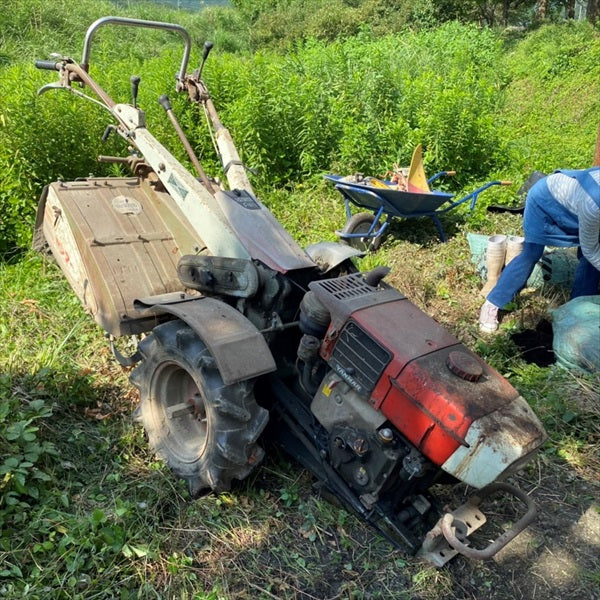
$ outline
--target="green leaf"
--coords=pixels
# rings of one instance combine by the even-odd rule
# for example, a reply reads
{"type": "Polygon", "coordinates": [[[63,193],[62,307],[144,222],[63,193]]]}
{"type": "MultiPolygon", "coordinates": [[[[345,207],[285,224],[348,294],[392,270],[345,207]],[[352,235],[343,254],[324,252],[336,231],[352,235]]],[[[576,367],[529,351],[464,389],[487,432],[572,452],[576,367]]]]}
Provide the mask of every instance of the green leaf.
{"type": "Polygon", "coordinates": [[[91,516],[92,523],[96,526],[105,521],[106,518],[104,513],[101,509],[97,508],[93,512],[91,516]]]}
{"type": "Polygon", "coordinates": [[[37,399],[29,402],[29,408],[34,411],[40,413],[40,416],[51,416],[51,411],[49,407],[47,407],[45,401],[41,399],[37,399]]]}
{"type": "Polygon", "coordinates": [[[19,465],[19,460],[15,457],[10,457],[6,458],[3,464],[5,465],[8,470],[12,470],[18,467],[19,465]]]}
{"type": "Polygon", "coordinates": [[[35,433],[38,429],[39,428],[29,428],[23,432],[22,437],[23,440],[29,442],[36,440],[37,437],[35,433]]]}
{"type": "Polygon", "coordinates": [[[36,470],[32,478],[42,481],[51,481],[52,477],[46,473],[37,469],[36,470]]]}
{"type": "Polygon", "coordinates": [[[137,557],[140,558],[147,556],[149,553],[149,548],[145,546],[135,546],[131,545],[130,547],[137,557]]]}

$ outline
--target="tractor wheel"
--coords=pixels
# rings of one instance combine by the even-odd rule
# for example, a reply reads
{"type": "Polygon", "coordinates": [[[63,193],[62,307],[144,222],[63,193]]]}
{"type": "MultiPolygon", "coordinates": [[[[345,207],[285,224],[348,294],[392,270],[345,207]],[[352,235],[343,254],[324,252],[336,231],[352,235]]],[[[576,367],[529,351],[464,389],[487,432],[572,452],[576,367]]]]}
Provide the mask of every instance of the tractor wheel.
{"type": "MultiPolygon", "coordinates": [[[[350,216],[341,232],[345,234],[353,234],[368,233],[375,219],[375,215],[364,212],[350,216]]],[[[361,251],[375,251],[380,247],[382,240],[382,236],[378,237],[368,237],[346,238],[341,238],[341,241],[361,251]]],[[[378,232],[380,227],[376,227],[374,233],[378,232]]]]}
{"type": "Polygon", "coordinates": [[[224,384],[212,356],[206,346],[189,326],[177,319],[158,326],[138,346],[143,361],[131,376],[131,381],[140,391],[140,403],[135,416],[144,426],[151,446],[177,476],[187,481],[190,493],[195,497],[207,488],[217,492],[229,490],[233,479],[244,479],[264,456],[264,451],[256,443],[268,420],[268,411],[258,406],[253,393],[253,382],[245,381],[229,385],[224,384]]]}

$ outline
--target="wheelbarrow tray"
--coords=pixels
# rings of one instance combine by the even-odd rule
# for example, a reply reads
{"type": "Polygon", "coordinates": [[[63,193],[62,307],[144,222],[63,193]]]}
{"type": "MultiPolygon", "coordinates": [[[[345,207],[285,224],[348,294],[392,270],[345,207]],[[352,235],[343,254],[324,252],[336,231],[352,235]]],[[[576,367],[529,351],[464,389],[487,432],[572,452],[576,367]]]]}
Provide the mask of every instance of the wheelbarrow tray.
{"type": "MultiPolygon", "coordinates": [[[[325,175],[325,178],[340,186],[338,189],[356,205],[375,212],[383,207],[384,213],[401,217],[408,217],[428,215],[435,212],[453,198],[453,194],[437,191],[425,192],[411,185],[408,191],[394,189],[351,182],[344,177],[336,175],[325,175]]],[[[389,182],[390,186],[394,184],[389,182]]]]}

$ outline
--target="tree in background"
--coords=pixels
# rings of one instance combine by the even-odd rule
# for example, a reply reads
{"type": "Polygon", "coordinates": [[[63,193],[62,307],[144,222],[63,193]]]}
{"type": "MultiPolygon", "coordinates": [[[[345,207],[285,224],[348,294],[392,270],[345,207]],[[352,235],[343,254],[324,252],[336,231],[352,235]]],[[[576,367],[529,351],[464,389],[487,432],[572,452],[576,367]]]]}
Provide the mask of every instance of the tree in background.
{"type": "Polygon", "coordinates": [[[469,0],[460,2],[453,0],[432,0],[437,18],[441,22],[450,20],[475,21],[482,25],[491,26],[504,26],[530,24],[534,15],[540,23],[550,18],[559,19],[575,19],[577,4],[582,8],[585,4],[584,18],[595,24],[600,17],[600,0],[503,0],[499,1],[489,0],[469,0]]]}
{"type": "Polygon", "coordinates": [[[600,17],[600,0],[330,0],[326,2],[319,0],[230,0],[232,4],[254,24],[269,20],[267,30],[274,27],[273,17],[283,20],[280,27],[285,31],[294,30],[314,32],[316,20],[320,22],[317,29],[325,22],[333,22],[343,36],[349,29],[348,19],[356,27],[368,25],[378,30],[385,26],[392,32],[404,27],[419,28],[420,24],[433,25],[456,20],[462,22],[476,22],[480,25],[492,27],[497,26],[525,25],[550,20],[575,19],[578,4],[588,21],[595,23],[600,17]],[[295,14],[295,20],[285,22],[285,15],[295,14]],[[296,19],[307,22],[304,28],[296,19]],[[432,17],[424,20],[423,14],[432,17]]]}

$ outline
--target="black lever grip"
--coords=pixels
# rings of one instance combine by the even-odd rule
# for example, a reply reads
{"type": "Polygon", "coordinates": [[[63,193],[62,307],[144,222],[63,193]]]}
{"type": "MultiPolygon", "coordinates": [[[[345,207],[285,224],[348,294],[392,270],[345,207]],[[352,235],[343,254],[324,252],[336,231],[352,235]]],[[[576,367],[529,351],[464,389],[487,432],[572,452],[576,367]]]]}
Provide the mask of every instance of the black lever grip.
{"type": "Polygon", "coordinates": [[[204,44],[203,49],[203,60],[204,62],[207,58],[214,44],[210,41],[206,41],[204,44]]]}
{"type": "Polygon", "coordinates": [[[161,95],[158,99],[158,101],[163,108],[166,112],[170,111],[172,108],[170,101],[167,95],[161,95]]]}
{"type": "Polygon", "coordinates": [[[108,125],[105,130],[101,138],[103,142],[106,142],[108,139],[110,135],[115,128],[113,125],[108,125]]]}
{"type": "Polygon", "coordinates": [[[60,70],[60,63],[55,60],[35,60],[34,64],[36,68],[44,70],[60,70]]]}
{"type": "Polygon", "coordinates": [[[132,102],[135,109],[137,106],[137,100],[140,81],[140,77],[136,75],[132,75],[130,78],[131,87],[132,91],[132,102]]]}

